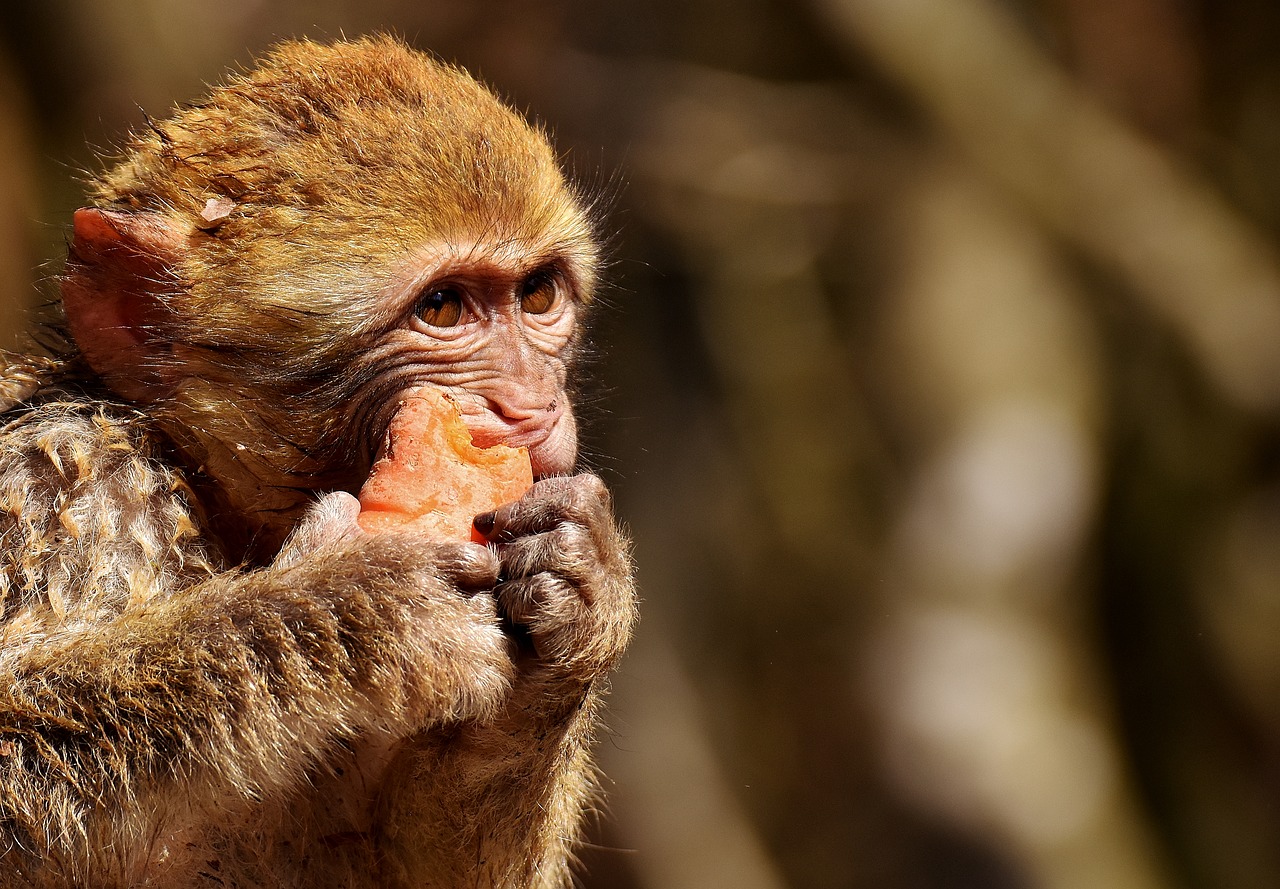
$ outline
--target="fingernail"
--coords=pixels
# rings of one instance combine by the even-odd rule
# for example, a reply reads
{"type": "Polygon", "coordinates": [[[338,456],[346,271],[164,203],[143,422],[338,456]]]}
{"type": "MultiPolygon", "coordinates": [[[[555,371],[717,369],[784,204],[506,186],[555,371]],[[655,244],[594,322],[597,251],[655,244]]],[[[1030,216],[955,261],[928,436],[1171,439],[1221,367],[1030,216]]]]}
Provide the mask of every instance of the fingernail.
{"type": "Polygon", "coordinates": [[[489,512],[476,516],[473,522],[475,528],[483,535],[487,537],[492,531],[495,525],[496,516],[494,512],[489,512]]]}

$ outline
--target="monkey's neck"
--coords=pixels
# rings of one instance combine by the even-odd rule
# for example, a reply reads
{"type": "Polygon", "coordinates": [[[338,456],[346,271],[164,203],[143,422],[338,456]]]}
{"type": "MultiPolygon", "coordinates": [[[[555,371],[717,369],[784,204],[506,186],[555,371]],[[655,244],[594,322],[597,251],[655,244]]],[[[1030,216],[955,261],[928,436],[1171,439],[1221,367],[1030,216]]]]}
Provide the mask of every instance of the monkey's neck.
{"type": "Polygon", "coordinates": [[[248,499],[252,506],[246,505],[245,500],[216,479],[203,475],[192,484],[206,506],[209,533],[215,537],[231,562],[250,567],[267,566],[279,552],[284,542],[297,523],[310,499],[299,495],[288,498],[270,497],[268,491],[259,491],[248,499]]]}
{"type": "Polygon", "coordinates": [[[313,498],[310,492],[301,486],[272,482],[260,454],[240,445],[229,449],[216,438],[188,429],[167,435],[179,463],[190,468],[189,482],[206,517],[206,529],[232,564],[260,567],[271,562],[313,498]]]}

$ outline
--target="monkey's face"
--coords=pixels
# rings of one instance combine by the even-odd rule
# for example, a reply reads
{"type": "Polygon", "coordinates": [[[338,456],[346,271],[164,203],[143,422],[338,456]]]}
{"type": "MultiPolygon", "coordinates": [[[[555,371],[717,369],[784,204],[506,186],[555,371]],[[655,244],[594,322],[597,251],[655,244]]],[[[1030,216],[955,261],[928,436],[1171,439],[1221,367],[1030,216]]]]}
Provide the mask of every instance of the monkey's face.
{"type": "Polygon", "coordinates": [[[425,384],[441,387],[454,395],[476,444],[484,448],[498,443],[529,448],[535,476],[568,473],[576,460],[576,427],[566,387],[568,366],[583,300],[579,257],[557,251],[552,243],[508,243],[500,247],[479,243],[428,244],[414,253],[378,299],[393,323],[360,358],[371,383],[363,389],[381,402],[360,413],[374,418],[375,428],[384,429],[395,400],[382,396],[425,384]]]}
{"type": "MultiPolygon", "coordinates": [[[[570,473],[577,456],[577,435],[569,388],[569,372],[593,278],[594,256],[557,228],[497,234],[489,224],[486,239],[465,233],[446,240],[429,235],[406,251],[399,237],[371,246],[337,238],[337,227],[312,219],[319,232],[299,246],[299,229],[269,252],[273,268],[260,268],[257,281],[275,280],[273,287],[252,290],[220,273],[219,265],[240,277],[255,264],[252,253],[214,266],[184,299],[190,304],[208,299],[208,311],[186,309],[183,315],[218,319],[196,330],[170,330],[164,337],[173,360],[163,368],[167,389],[159,404],[175,438],[200,437],[198,459],[230,485],[261,499],[274,491],[357,490],[366,478],[394,412],[407,391],[428,384],[453,395],[478,446],[501,444],[528,448],[536,477],[570,473]],[[299,251],[283,268],[295,269],[289,281],[274,272],[282,257],[299,251]],[[235,313],[224,311],[227,291],[244,295],[235,313]]],[[[575,206],[560,194],[565,209],[575,206]]]]}
{"type": "MultiPolygon", "coordinates": [[[[395,410],[408,390],[429,384],[453,395],[478,446],[505,444],[528,448],[536,477],[569,473],[576,459],[577,435],[568,386],[569,370],[594,275],[594,250],[562,223],[504,234],[492,224],[483,227],[489,237],[426,238],[405,250],[400,236],[363,246],[343,237],[340,226],[313,212],[310,228],[259,231],[244,250],[237,239],[195,235],[178,245],[152,215],[88,210],[76,214],[75,259],[63,287],[69,318],[87,357],[121,395],[148,408],[152,416],[265,542],[283,536],[314,493],[338,488],[354,492],[364,483],[395,410]]],[[[565,192],[556,202],[581,229],[580,214],[565,192]]]]}
{"type": "Polygon", "coordinates": [[[580,316],[594,285],[596,250],[592,226],[544,137],[465,74],[384,39],[333,48],[323,67],[285,47],[267,64],[137,137],[127,158],[99,182],[99,208],[79,211],[63,294],[71,331],[89,363],[127,400],[143,405],[231,502],[229,513],[285,531],[316,491],[360,488],[405,389],[436,385],[454,394],[478,443],[526,445],[538,476],[569,472],[576,457],[576,432],[566,384],[580,316]]]}

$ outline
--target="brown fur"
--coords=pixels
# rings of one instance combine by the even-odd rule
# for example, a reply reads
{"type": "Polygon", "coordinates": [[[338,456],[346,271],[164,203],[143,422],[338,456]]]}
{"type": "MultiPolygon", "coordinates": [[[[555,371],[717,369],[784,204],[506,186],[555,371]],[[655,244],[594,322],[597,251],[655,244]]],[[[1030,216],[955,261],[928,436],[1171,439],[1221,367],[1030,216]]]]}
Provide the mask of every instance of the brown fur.
{"type": "Polygon", "coordinates": [[[328,46],[292,42],[206,99],[134,138],[123,161],[94,186],[95,210],[80,211],[62,292],[77,350],[57,360],[14,359],[0,376],[0,398],[8,406],[0,441],[0,886],[564,887],[580,814],[592,792],[589,750],[601,685],[625,647],[635,615],[629,556],[603,486],[591,475],[546,478],[487,522],[493,547],[360,533],[353,500],[402,389],[440,384],[483,411],[525,416],[505,401],[548,405],[541,460],[548,475],[568,471],[575,442],[564,386],[575,340],[567,325],[590,299],[598,262],[588,214],[561,175],[547,141],[467,76],[385,37],[328,46]],[[411,318],[414,296],[433,281],[460,281],[497,307],[538,268],[551,268],[569,293],[564,324],[539,326],[496,308],[483,344],[461,356],[411,318]]]}

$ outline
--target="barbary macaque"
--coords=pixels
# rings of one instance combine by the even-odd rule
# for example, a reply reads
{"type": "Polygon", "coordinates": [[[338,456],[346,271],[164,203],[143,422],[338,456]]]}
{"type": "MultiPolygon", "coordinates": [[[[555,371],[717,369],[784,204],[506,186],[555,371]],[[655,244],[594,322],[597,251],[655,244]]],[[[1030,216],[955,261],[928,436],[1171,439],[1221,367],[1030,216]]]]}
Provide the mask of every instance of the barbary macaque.
{"type": "Polygon", "coordinates": [[[93,183],[90,206],[75,213],[61,289],[66,347],[48,357],[12,358],[0,377],[4,411],[0,452],[0,887],[559,887],[567,885],[579,819],[594,790],[589,751],[604,681],[626,646],[636,614],[629,551],[598,477],[574,473],[577,449],[570,376],[600,264],[589,203],[568,184],[545,137],[466,75],[386,36],[328,45],[288,42],[196,103],[132,136],[122,160],[93,183]],[[527,446],[537,482],[525,497],[474,520],[489,544],[432,540],[410,531],[367,533],[356,525],[357,499],[398,402],[415,387],[443,388],[459,406],[476,443],[527,446]]]}

